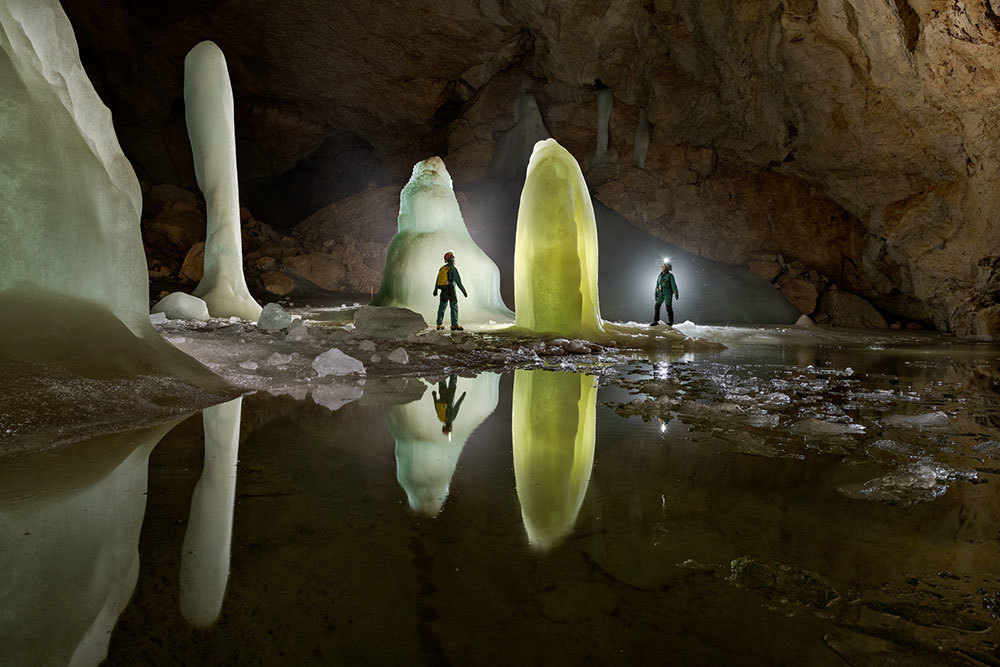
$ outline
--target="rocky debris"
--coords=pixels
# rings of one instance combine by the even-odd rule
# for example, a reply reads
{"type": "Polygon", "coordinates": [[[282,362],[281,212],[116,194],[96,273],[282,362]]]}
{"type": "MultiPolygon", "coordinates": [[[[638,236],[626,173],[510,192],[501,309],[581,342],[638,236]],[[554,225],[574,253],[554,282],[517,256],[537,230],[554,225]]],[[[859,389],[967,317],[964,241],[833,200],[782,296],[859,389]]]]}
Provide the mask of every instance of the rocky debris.
{"type": "Polygon", "coordinates": [[[363,306],[356,311],[354,319],[355,330],[361,335],[368,337],[381,338],[403,338],[427,329],[427,324],[421,315],[415,312],[404,308],[390,307],[363,306]]]}
{"type": "MultiPolygon", "coordinates": [[[[294,280],[285,274],[279,271],[266,271],[260,275],[260,280],[264,288],[271,293],[280,296],[285,296],[291,293],[295,289],[295,284],[294,280]]],[[[273,258],[266,258],[271,260],[273,264],[273,258]]]]}
{"type": "Polygon", "coordinates": [[[888,328],[887,322],[877,310],[869,303],[860,297],[850,293],[839,290],[835,286],[831,286],[822,296],[819,306],[819,311],[828,317],[830,325],[847,328],[861,328],[884,329],[888,328]]]}
{"type": "Polygon", "coordinates": [[[747,266],[751,272],[769,282],[773,281],[782,273],[782,266],[777,261],[771,260],[762,260],[758,259],[749,261],[747,266]]]}
{"type": "Polygon", "coordinates": [[[185,255],[180,270],[180,277],[195,283],[199,282],[203,278],[205,242],[194,243],[185,255]]]}
{"type": "Polygon", "coordinates": [[[292,322],[292,316],[277,303],[268,303],[263,308],[256,325],[259,329],[266,332],[270,332],[288,328],[292,322]]]}
{"type": "Polygon", "coordinates": [[[293,271],[322,288],[331,291],[338,289],[341,280],[345,274],[345,266],[324,252],[313,252],[296,255],[287,256],[281,261],[284,267],[293,271]]]}
{"type": "Polygon", "coordinates": [[[170,319],[185,319],[206,320],[210,317],[206,303],[201,299],[182,292],[173,292],[156,303],[151,310],[152,313],[163,313],[170,319]]]}
{"type": "Polygon", "coordinates": [[[939,411],[915,415],[892,415],[886,419],[886,424],[890,426],[921,429],[927,428],[936,429],[947,428],[951,426],[950,419],[946,413],[939,411]]]}
{"type": "Polygon", "coordinates": [[[807,315],[814,312],[819,294],[816,284],[807,280],[786,275],[779,278],[776,284],[791,304],[797,308],[799,312],[807,315]]]}
{"type": "Polygon", "coordinates": [[[365,374],[365,369],[362,362],[354,358],[347,355],[337,348],[331,348],[331,349],[317,356],[312,362],[312,366],[320,377],[331,375],[337,376],[355,374],[365,374]]]}
{"type": "Polygon", "coordinates": [[[388,354],[386,355],[386,359],[391,362],[398,364],[408,364],[409,360],[409,357],[406,350],[401,347],[397,347],[388,354]]]}
{"type": "Polygon", "coordinates": [[[917,462],[911,463],[883,476],[861,484],[848,485],[838,489],[844,496],[857,500],[871,500],[905,508],[935,499],[946,492],[951,481],[958,480],[973,481],[977,479],[977,473],[973,471],[958,471],[938,464],[917,462]]]}
{"type": "Polygon", "coordinates": [[[770,600],[782,603],[824,609],[829,607],[838,601],[840,597],[836,590],[819,575],[810,571],[775,561],[758,560],[750,556],[743,556],[730,562],[731,573],[726,579],[740,588],[751,591],[770,600]]]}

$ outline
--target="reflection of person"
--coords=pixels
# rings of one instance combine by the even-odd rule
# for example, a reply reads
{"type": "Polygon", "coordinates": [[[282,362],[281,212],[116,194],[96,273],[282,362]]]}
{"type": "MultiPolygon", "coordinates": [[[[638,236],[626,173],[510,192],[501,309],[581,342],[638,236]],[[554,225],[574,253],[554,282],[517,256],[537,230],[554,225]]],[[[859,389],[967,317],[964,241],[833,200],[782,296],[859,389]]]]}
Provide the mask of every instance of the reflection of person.
{"type": "Polygon", "coordinates": [[[659,325],[661,306],[665,301],[669,325],[673,327],[674,321],[674,315],[672,305],[672,300],[680,297],[674,277],[671,272],[672,266],[669,262],[664,262],[661,266],[661,272],[656,280],[655,291],[655,313],[651,326],[659,325]]]}
{"type": "Polygon", "coordinates": [[[464,296],[468,298],[467,292],[463,285],[457,268],[454,263],[455,258],[454,253],[449,251],[444,256],[445,263],[439,270],[433,293],[436,297],[440,290],[440,302],[438,311],[436,328],[440,330],[444,328],[442,323],[446,306],[450,302],[451,318],[451,330],[464,330],[458,323],[458,309],[457,294],[455,290],[456,285],[462,292],[464,296]]]}
{"type": "Polygon", "coordinates": [[[457,385],[457,375],[452,373],[447,383],[443,380],[439,381],[439,392],[432,392],[432,394],[438,419],[443,423],[442,429],[442,433],[451,433],[454,420],[457,416],[462,402],[467,394],[464,391],[457,403],[454,402],[457,385]]]}

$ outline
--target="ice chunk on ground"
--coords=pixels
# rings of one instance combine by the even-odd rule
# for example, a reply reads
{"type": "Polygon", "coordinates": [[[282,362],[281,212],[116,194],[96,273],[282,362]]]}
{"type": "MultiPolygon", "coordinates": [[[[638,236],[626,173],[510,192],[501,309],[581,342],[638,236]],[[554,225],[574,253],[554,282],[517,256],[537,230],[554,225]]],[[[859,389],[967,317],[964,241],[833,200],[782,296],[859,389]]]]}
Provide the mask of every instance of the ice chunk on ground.
{"type": "Polygon", "coordinates": [[[235,316],[248,321],[258,320],[262,309],[249,293],[243,271],[242,244],[235,139],[233,94],[225,58],[219,47],[209,40],[192,47],[184,61],[184,93],[186,122],[193,153],[196,180],[206,199],[207,231],[203,277],[193,293],[205,300],[212,317],[235,316]]]}
{"type": "Polygon", "coordinates": [[[210,318],[208,307],[202,299],[182,292],[174,292],[165,297],[155,304],[151,310],[152,313],[163,313],[170,319],[182,319],[205,320],[210,318]]]}
{"type": "Polygon", "coordinates": [[[255,370],[258,368],[258,364],[253,361],[246,361],[239,363],[239,367],[248,370],[255,370]]]}
{"type": "Polygon", "coordinates": [[[861,433],[865,431],[864,425],[855,424],[835,423],[813,418],[809,418],[798,421],[790,428],[791,432],[802,435],[813,436],[830,436],[854,433],[861,433]]]}
{"type": "Polygon", "coordinates": [[[401,192],[397,234],[393,237],[388,250],[382,284],[372,303],[377,306],[399,306],[418,312],[428,321],[434,321],[440,300],[432,294],[437,273],[444,263],[443,256],[448,251],[454,252],[458,269],[469,296],[464,298],[459,294],[460,303],[459,316],[463,322],[485,323],[491,320],[510,321],[514,315],[504,304],[500,295],[500,279],[498,267],[476,244],[469,233],[453,190],[452,179],[440,157],[432,157],[415,165],[410,180],[401,192]]]}
{"type": "Polygon", "coordinates": [[[979,443],[974,446],[974,451],[979,454],[992,458],[1000,459],[1000,442],[993,440],[979,443]]]}
{"type": "Polygon", "coordinates": [[[363,393],[363,389],[360,385],[348,384],[336,384],[334,385],[326,385],[315,387],[311,392],[312,399],[316,404],[324,407],[331,411],[335,411],[347,404],[360,398],[363,393]]]}
{"type": "Polygon", "coordinates": [[[838,489],[841,493],[849,498],[860,500],[871,500],[898,506],[905,507],[932,500],[945,493],[948,487],[947,482],[960,479],[970,481],[977,478],[977,474],[973,471],[954,470],[940,465],[929,463],[911,463],[898,470],[861,484],[849,485],[838,489]]]}
{"type": "Polygon", "coordinates": [[[582,172],[574,157],[552,138],[536,143],[529,164],[519,206],[515,243],[515,279],[516,325],[530,330],[572,335],[590,335],[603,332],[599,306],[597,230],[593,207],[582,172]]]}
{"type": "Polygon", "coordinates": [[[257,327],[263,331],[274,331],[287,328],[292,324],[292,316],[277,303],[268,303],[262,310],[257,322],[257,327]]]}
{"type": "Polygon", "coordinates": [[[397,347],[386,356],[387,360],[399,364],[408,364],[409,358],[405,349],[401,347],[397,347]]]}
{"type": "Polygon", "coordinates": [[[801,328],[814,328],[815,325],[811,318],[807,315],[804,314],[799,317],[794,326],[801,328]]]}
{"type": "Polygon", "coordinates": [[[150,316],[150,320],[151,324],[156,325],[160,325],[166,323],[168,319],[165,313],[159,312],[161,313],[152,313],[150,316]]]}
{"type": "Polygon", "coordinates": [[[312,366],[320,377],[331,375],[335,376],[353,374],[365,374],[365,368],[361,361],[347,355],[337,348],[331,348],[331,349],[317,356],[312,363],[312,366]]]}
{"type": "Polygon", "coordinates": [[[287,355],[276,352],[270,355],[265,363],[269,366],[279,366],[289,364],[292,360],[292,355],[287,355]]]}
{"type": "Polygon", "coordinates": [[[945,428],[950,426],[950,421],[948,417],[944,412],[938,411],[917,415],[894,415],[889,417],[886,421],[887,425],[908,428],[945,428]]]}
{"type": "Polygon", "coordinates": [[[374,352],[376,348],[375,342],[368,340],[364,340],[359,343],[359,348],[363,351],[370,352],[374,352]]]}
{"type": "Polygon", "coordinates": [[[288,332],[286,336],[285,340],[289,341],[298,342],[304,341],[310,339],[310,334],[308,328],[300,319],[295,319],[288,328],[288,332]]]}
{"type": "Polygon", "coordinates": [[[418,313],[403,307],[391,307],[363,306],[355,313],[354,322],[355,330],[361,335],[378,338],[402,338],[424,330],[428,327],[425,319],[418,313]]]}
{"type": "Polygon", "coordinates": [[[731,575],[726,579],[741,588],[752,591],[764,597],[778,602],[789,603],[821,609],[827,608],[841,598],[836,590],[817,573],[775,561],[759,560],[749,556],[744,556],[731,561],[731,575]]]}

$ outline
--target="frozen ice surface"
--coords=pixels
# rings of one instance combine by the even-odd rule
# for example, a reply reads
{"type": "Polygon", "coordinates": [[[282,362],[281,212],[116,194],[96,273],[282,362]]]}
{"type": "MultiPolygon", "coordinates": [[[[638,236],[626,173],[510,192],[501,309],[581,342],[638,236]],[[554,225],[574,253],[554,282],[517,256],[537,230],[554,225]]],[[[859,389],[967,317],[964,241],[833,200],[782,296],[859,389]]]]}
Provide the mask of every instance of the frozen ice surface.
{"type": "Polygon", "coordinates": [[[287,328],[291,325],[292,321],[291,315],[276,303],[268,303],[262,310],[257,322],[257,327],[263,331],[275,331],[287,328]]]}
{"type": "Polygon", "coordinates": [[[242,397],[207,409],[203,411],[205,445],[202,473],[193,493],[189,518],[181,552],[180,583],[180,609],[184,618],[194,627],[205,628],[213,624],[221,611],[229,574],[230,552],[234,508],[242,397]]]}
{"type": "Polygon", "coordinates": [[[915,428],[919,429],[928,428],[945,428],[949,427],[951,423],[949,417],[944,412],[938,411],[917,415],[894,415],[889,417],[886,421],[887,425],[908,428],[915,428]]]}
{"type": "Polygon", "coordinates": [[[581,374],[535,370],[516,370],[513,389],[512,436],[516,489],[529,542],[535,548],[547,550],[557,545],[572,531],[588,488],[594,459],[595,443],[597,385],[595,377],[581,374]]]}
{"type": "Polygon", "coordinates": [[[460,455],[469,436],[496,408],[499,397],[499,374],[484,373],[474,378],[456,377],[453,396],[447,396],[451,391],[450,379],[431,385],[432,391],[428,391],[418,400],[402,405],[390,405],[385,408],[386,424],[396,441],[397,480],[405,492],[410,506],[414,511],[430,516],[437,516],[448,495],[451,481],[460,455]],[[450,437],[445,427],[448,417],[452,417],[450,437]]]}
{"type": "Polygon", "coordinates": [[[151,324],[156,325],[160,325],[166,323],[168,319],[165,313],[152,313],[150,316],[150,320],[151,324]]]}
{"type": "Polygon", "coordinates": [[[365,374],[365,368],[361,361],[347,355],[338,349],[333,348],[315,357],[312,366],[316,371],[320,377],[331,375],[338,376],[352,374],[365,374]]]}
{"type": "Polygon", "coordinates": [[[398,231],[390,243],[381,287],[371,303],[376,306],[398,306],[417,312],[427,321],[435,321],[440,300],[432,294],[436,278],[446,252],[454,252],[458,269],[469,296],[465,299],[459,291],[459,317],[463,323],[485,323],[491,320],[510,321],[514,315],[504,304],[500,295],[500,280],[498,267],[475,243],[468,231],[453,190],[452,179],[440,157],[433,157],[415,164],[410,180],[401,192],[398,231]]]}
{"type": "Polygon", "coordinates": [[[427,328],[427,324],[422,315],[407,308],[400,307],[372,306],[363,306],[356,311],[354,318],[355,329],[360,335],[381,338],[402,338],[422,331],[427,328]]]}
{"type": "Polygon", "coordinates": [[[397,347],[386,356],[387,360],[397,364],[408,364],[409,360],[409,357],[405,349],[401,347],[397,347]]]}
{"type": "Polygon", "coordinates": [[[585,336],[603,332],[598,299],[598,254],[596,221],[588,188],[578,164],[571,154],[551,138],[536,144],[529,163],[519,206],[515,244],[515,301],[517,305],[516,325],[531,330],[573,336],[585,336]]]}
{"type": "Polygon", "coordinates": [[[326,385],[314,387],[310,393],[313,400],[316,404],[324,407],[331,411],[335,411],[347,404],[361,398],[363,391],[362,386],[353,384],[348,385],[340,384],[326,385]]]}
{"type": "Polygon", "coordinates": [[[206,199],[207,229],[203,277],[193,293],[205,301],[213,318],[235,316],[248,321],[256,321],[262,309],[249,293],[243,272],[242,247],[235,139],[233,95],[225,57],[217,45],[208,40],[196,45],[186,56],[184,66],[184,93],[186,121],[193,154],[196,179],[206,199]]]}
{"type": "Polygon", "coordinates": [[[285,365],[291,362],[293,358],[292,355],[288,355],[276,352],[269,356],[265,363],[269,366],[280,366],[285,365]]]}
{"type": "Polygon", "coordinates": [[[177,319],[208,320],[210,316],[207,305],[202,299],[182,292],[173,292],[156,303],[151,310],[152,314],[163,313],[168,319],[177,319]]]}

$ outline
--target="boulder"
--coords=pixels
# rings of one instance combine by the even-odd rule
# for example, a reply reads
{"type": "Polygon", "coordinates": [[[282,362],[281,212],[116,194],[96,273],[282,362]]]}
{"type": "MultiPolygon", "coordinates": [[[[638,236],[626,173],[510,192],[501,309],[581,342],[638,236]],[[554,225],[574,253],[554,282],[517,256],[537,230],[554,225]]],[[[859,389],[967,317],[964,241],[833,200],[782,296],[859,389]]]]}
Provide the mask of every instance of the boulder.
{"type": "Polygon", "coordinates": [[[283,266],[294,271],[310,281],[324,289],[331,290],[337,289],[337,284],[345,275],[345,266],[323,251],[286,257],[282,260],[283,266]]]}
{"type": "Polygon", "coordinates": [[[197,283],[202,279],[204,270],[204,258],[205,242],[200,242],[193,245],[185,256],[180,272],[182,277],[197,283]]]}
{"type": "Polygon", "coordinates": [[[781,265],[775,261],[752,260],[748,263],[748,267],[751,272],[767,281],[771,282],[781,273],[782,269],[781,265]]]}
{"type": "Polygon", "coordinates": [[[824,294],[820,302],[819,311],[829,317],[829,323],[834,326],[848,328],[862,328],[887,329],[888,325],[885,319],[872,305],[862,298],[853,294],[839,290],[835,286],[831,286],[824,294]]]}
{"type": "Polygon", "coordinates": [[[427,324],[421,315],[405,308],[389,307],[363,306],[355,313],[354,324],[358,333],[371,338],[403,338],[427,329],[427,324]]]}
{"type": "Polygon", "coordinates": [[[261,274],[260,279],[264,289],[273,294],[283,296],[290,294],[295,289],[295,283],[293,279],[279,271],[268,271],[261,274]]]}
{"type": "Polygon", "coordinates": [[[815,284],[806,280],[799,278],[785,275],[778,279],[777,284],[787,299],[794,306],[803,314],[811,314],[815,310],[818,297],[818,292],[815,284]]]}

